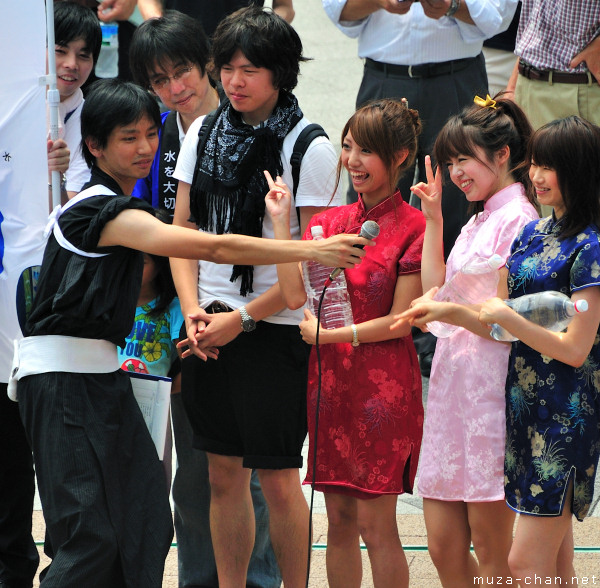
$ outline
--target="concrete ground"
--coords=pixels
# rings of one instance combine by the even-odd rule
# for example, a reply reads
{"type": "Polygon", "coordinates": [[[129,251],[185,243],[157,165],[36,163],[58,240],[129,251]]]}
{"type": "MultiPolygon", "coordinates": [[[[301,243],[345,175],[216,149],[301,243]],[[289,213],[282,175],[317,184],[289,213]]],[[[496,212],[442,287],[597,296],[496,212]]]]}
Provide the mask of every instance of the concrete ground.
{"type": "MultiPolygon", "coordinates": [[[[343,126],[354,110],[355,99],[362,75],[362,63],[357,57],[356,41],[343,36],[329,20],[323,11],[320,0],[295,0],[296,17],[293,24],[301,36],[304,46],[304,54],[314,60],[302,65],[299,85],[295,93],[304,112],[311,121],[322,123],[339,153],[340,136],[343,126]]],[[[400,536],[405,547],[411,575],[411,586],[418,588],[435,588],[441,586],[434,567],[425,548],[426,539],[421,500],[416,497],[407,496],[400,498],[397,511],[400,536]]],[[[581,523],[575,522],[576,568],[581,585],[600,585],[600,555],[599,551],[586,553],[580,550],[586,547],[600,546],[600,508],[596,502],[592,517],[581,523]]],[[[317,492],[314,513],[314,541],[317,546],[313,551],[310,584],[310,588],[325,588],[327,584],[325,566],[325,551],[327,523],[322,495],[317,492]]],[[[177,588],[177,549],[173,547],[167,560],[163,588],[177,588]]],[[[38,502],[34,516],[34,536],[37,541],[43,541],[44,533],[43,517],[38,502]]],[[[363,551],[364,573],[362,586],[366,588],[373,586],[370,576],[370,569],[367,554],[363,551]]],[[[596,485],[596,497],[600,496],[600,485],[596,485]]],[[[48,563],[43,556],[40,570],[48,563]]]]}
{"type": "MultiPolygon", "coordinates": [[[[398,526],[406,552],[410,573],[410,586],[416,588],[440,588],[441,584],[426,550],[413,550],[413,546],[422,546],[426,544],[426,535],[423,517],[417,514],[398,515],[398,526]]],[[[314,540],[319,546],[313,550],[309,588],[327,588],[325,560],[325,549],[320,547],[326,542],[327,523],[325,514],[315,514],[314,519],[314,540]]],[[[592,553],[576,553],[575,566],[580,585],[600,586],[600,555],[597,551],[592,553]]],[[[591,546],[600,546],[600,518],[595,517],[575,526],[575,540],[578,547],[591,546]]],[[[163,588],[178,588],[176,547],[172,547],[166,561],[163,588]]],[[[34,516],[34,534],[36,541],[42,541],[44,534],[43,520],[40,511],[35,511],[34,516]]],[[[362,555],[364,570],[362,588],[373,588],[368,558],[364,550],[362,555]]],[[[43,554],[40,547],[41,561],[40,570],[48,564],[48,560],[43,554]]],[[[37,576],[33,588],[39,587],[37,576]]]]}
{"type": "MultiPolygon", "coordinates": [[[[426,548],[427,543],[425,526],[422,511],[422,500],[416,496],[403,495],[399,497],[397,509],[397,520],[400,537],[404,546],[410,573],[410,586],[416,588],[440,588],[441,584],[426,548]]],[[[590,515],[583,523],[574,522],[574,532],[576,549],[575,560],[575,568],[580,585],[593,586],[600,586],[600,475],[595,487],[595,502],[590,515]]],[[[313,547],[309,588],[327,588],[327,582],[325,556],[325,549],[327,541],[327,520],[323,495],[316,491],[313,503],[313,547]]],[[[163,588],[178,588],[177,559],[177,551],[175,545],[170,551],[166,561],[163,588]]],[[[39,501],[36,496],[35,510],[33,519],[34,529],[34,538],[40,545],[44,538],[44,523],[39,501]]],[[[369,560],[364,548],[362,552],[363,568],[362,588],[373,588],[369,560]]],[[[428,386],[428,379],[423,379],[423,398],[426,405],[428,386]]],[[[39,571],[49,563],[39,546],[41,560],[39,571]]],[[[308,503],[311,501],[310,488],[304,485],[303,490],[308,503]]],[[[303,453],[305,460],[308,452],[308,442],[305,442],[303,453]]],[[[39,588],[39,583],[37,577],[33,588],[39,588]]],[[[300,478],[304,479],[305,467],[300,478]]]]}
{"type": "MultiPolygon", "coordinates": [[[[422,511],[422,503],[418,497],[401,497],[398,504],[397,517],[399,532],[405,550],[410,572],[410,586],[416,588],[440,588],[441,584],[435,569],[426,549],[426,533],[422,511]]],[[[600,508],[597,502],[593,515],[582,523],[573,522],[576,548],[575,568],[580,584],[590,586],[600,585],[600,508]],[[596,549],[586,552],[586,548],[596,549]]],[[[327,520],[322,495],[316,492],[313,520],[313,548],[309,588],[327,588],[327,581],[325,559],[325,548],[327,540],[327,520]]],[[[177,563],[177,554],[176,547],[172,547],[166,561],[163,588],[178,588],[177,563]]],[[[44,525],[41,511],[37,509],[34,513],[34,539],[38,542],[42,542],[44,537],[44,525]]],[[[361,586],[365,588],[373,588],[368,557],[364,549],[362,553],[363,567],[363,580],[361,586]]],[[[48,560],[43,554],[39,546],[41,558],[40,570],[48,564],[48,560]]],[[[39,586],[36,576],[35,588],[39,586]]],[[[305,491],[309,501],[309,490],[305,491]]]]}
{"type": "MultiPolygon", "coordinates": [[[[399,497],[397,509],[397,520],[400,537],[404,546],[410,573],[410,586],[416,588],[440,588],[441,584],[426,548],[427,543],[425,526],[422,511],[422,500],[416,496],[403,495],[399,497]]],[[[576,549],[575,560],[575,568],[580,585],[600,586],[600,475],[595,487],[595,502],[590,515],[582,524],[574,520],[574,533],[576,549]]],[[[325,549],[327,541],[327,520],[323,495],[316,491],[313,503],[313,547],[309,588],[327,588],[327,582],[325,556],[325,549]]],[[[166,561],[163,588],[178,588],[177,557],[176,546],[172,546],[166,561]]],[[[36,496],[35,510],[33,518],[34,538],[37,543],[42,544],[44,537],[44,523],[39,501],[36,496]]],[[[362,588],[373,588],[368,557],[364,548],[362,552],[363,568],[362,588]]],[[[39,571],[49,563],[40,546],[38,548],[41,558],[39,571]]],[[[423,379],[424,400],[426,404],[428,385],[428,379],[423,379]]],[[[304,485],[303,490],[308,503],[311,501],[310,488],[304,485]]],[[[309,449],[306,441],[303,451],[305,461],[309,449]]],[[[33,588],[40,587],[37,576],[33,588]]],[[[300,478],[304,478],[304,470],[300,478]]]]}

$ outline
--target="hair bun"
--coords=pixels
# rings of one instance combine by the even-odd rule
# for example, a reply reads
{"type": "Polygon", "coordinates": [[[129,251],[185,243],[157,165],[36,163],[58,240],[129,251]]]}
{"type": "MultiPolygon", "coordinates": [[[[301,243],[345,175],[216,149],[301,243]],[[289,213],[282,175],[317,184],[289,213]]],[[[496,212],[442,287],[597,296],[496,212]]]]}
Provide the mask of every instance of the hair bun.
{"type": "Polygon", "coordinates": [[[422,125],[421,120],[419,117],[419,113],[418,111],[414,109],[408,108],[408,113],[410,114],[411,120],[415,129],[416,136],[420,134],[422,130],[422,125]]]}

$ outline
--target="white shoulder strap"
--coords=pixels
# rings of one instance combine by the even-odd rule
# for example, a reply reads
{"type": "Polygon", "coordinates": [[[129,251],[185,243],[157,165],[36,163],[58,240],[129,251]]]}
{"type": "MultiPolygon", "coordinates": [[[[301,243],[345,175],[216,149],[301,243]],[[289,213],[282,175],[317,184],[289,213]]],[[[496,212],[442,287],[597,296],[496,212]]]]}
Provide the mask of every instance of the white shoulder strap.
{"type": "Polygon", "coordinates": [[[98,184],[84,190],[70,200],[63,206],[58,206],[51,212],[44,234],[47,239],[51,230],[59,245],[65,249],[84,257],[95,258],[110,255],[107,253],[100,253],[86,252],[77,248],[65,238],[58,224],[58,220],[62,214],[71,207],[88,198],[100,195],[116,195],[116,193],[102,185],[98,184]]]}

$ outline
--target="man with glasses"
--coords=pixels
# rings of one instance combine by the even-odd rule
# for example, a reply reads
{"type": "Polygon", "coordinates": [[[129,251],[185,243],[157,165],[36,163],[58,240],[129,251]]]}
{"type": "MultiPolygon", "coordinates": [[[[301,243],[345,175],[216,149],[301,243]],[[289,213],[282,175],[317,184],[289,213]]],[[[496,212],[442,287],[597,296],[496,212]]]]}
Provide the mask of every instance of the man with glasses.
{"type": "MultiPolygon", "coordinates": [[[[181,144],[190,126],[197,118],[205,115],[219,106],[219,96],[209,80],[206,70],[209,54],[209,42],[198,21],[177,11],[166,10],[163,17],[147,20],[135,31],[130,50],[130,66],[136,82],[156,95],[169,111],[162,114],[159,147],[148,177],[139,181],[134,189],[134,195],[173,215],[178,182],[173,175],[181,144]]],[[[179,393],[174,393],[171,398],[171,407],[177,459],[177,468],[173,484],[174,520],[177,537],[179,584],[181,588],[195,587],[218,588],[218,581],[209,524],[210,490],[206,452],[192,448],[192,430],[179,393]]],[[[269,536],[269,513],[256,473],[252,475],[251,487],[256,523],[256,538],[248,573],[248,585],[264,588],[275,588],[281,586],[281,578],[269,536]]]]}
{"type": "Polygon", "coordinates": [[[158,97],[169,111],[162,114],[161,141],[149,176],[138,183],[132,195],[145,199],[155,207],[165,209],[172,215],[174,210],[177,181],[172,177],[181,143],[191,124],[199,117],[207,114],[219,106],[219,97],[217,91],[210,83],[206,68],[209,57],[209,41],[197,21],[176,11],[167,11],[164,17],[147,20],[136,30],[130,49],[130,65],[136,83],[148,89],[158,97]]]}

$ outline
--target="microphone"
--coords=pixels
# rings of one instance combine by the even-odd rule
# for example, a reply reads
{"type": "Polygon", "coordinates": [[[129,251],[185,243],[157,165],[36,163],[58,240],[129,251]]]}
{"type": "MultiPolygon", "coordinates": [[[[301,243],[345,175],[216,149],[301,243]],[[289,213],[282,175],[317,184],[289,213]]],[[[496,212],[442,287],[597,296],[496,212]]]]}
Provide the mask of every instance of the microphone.
{"type": "MultiPolygon", "coordinates": [[[[377,237],[380,231],[380,227],[374,220],[368,220],[363,223],[359,236],[371,240],[377,237]]],[[[331,273],[327,281],[325,285],[327,288],[331,283],[343,270],[343,268],[335,268],[331,273]]],[[[363,249],[365,246],[357,244],[353,246],[355,247],[363,249]]]]}

